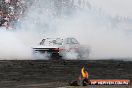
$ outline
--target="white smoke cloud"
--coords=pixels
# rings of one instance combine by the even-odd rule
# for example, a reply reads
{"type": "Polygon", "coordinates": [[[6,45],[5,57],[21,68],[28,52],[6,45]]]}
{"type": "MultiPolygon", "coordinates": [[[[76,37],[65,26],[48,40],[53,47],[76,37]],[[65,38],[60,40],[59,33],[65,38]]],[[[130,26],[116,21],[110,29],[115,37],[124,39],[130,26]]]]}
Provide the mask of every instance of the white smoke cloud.
{"type": "MultiPolygon", "coordinates": [[[[131,55],[132,50],[131,45],[132,45],[131,38],[132,40],[131,31],[132,28],[131,23],[132,23],[131,19],[121,17],[116,15],[105,13],[105,10],[103,11],[91,5],[97,5],[95,4],[90,5],[89,4],[90,8],[86,8],[82,6],[79,9],[79,4],[75,11],[75,9],[69,9],[71,13],[72,14],[60,13],[59,17],[56,13],[59,13],[57,8],[55,8],[53,3],[50,2],[53,0],[39,0],[36,2],[29,8],[25,17],[21,19],[21,23],[19,23],[15,26],[17,26],[17,31],[13,32],[0,32],[0,38],[1,47],[0,51],[1,53],[0,58],[4,59],[5,58],[19,58],[27,58],[32,57],[31,53],[32,53],[31,47],[38,44],[42,38],[47,37],[73,37],[77,38],[80,42],[80,43],[90,47],[91,50],[90,57],[86,58],[88,59],[93,58],[91,59],[104,58],[132,58],[132,53],[131,55]],[[10,46],[8,46],[8,42],[10,42],[10,46]]],[[[126,16],[122,14],[121,16],[126,16]]],[[[120,5],[120,1],[118,4],[120,5]]],[[[125,6],[128,8],[130,7],[125,6]]],[[[126,12],[121,12],[124,13],[126,12]]]]}
{"type": "Polygon", "coordinates": [[[94,0],[87,0],[95,6],[97,7],[95,8],[100,8],[105,11],[105,12],[114,16],[115,15],[123,16],[132,18],[132,11],[131,10],[132,6],[131,5],[132,1],[130,0],[98,0],[100,1],[94,0]]]}
{"type": "MultiPolygon", "coordinates": [[[[85,44],[90,46],[92,50],[91,51],[90,57],[87,59],[94,58],[92,59],[103,58],[127,58],[132,57],[131,52],[132,52],[131,43],[132,45],[131,38],[132,38],[131,33],[129,32],[130,34],[126,34],[129,33],[124,29],[126,29],[126,26],[124,26],[120,25],[120,22],[117,23],[115,27],[112,26],[112,22],[114,22],[114,20],[107,18],[107,16],[105,14],[101,16],[101,14],[96,14],[92,12],[87,12],[80,11],[81,14],[74,15],[74,17],[69,19],[64,19],[60,21],[60,24],[57,29],[59,34],[65,36],[73,36],[77,38],[82,44],[85,44]],[[123,28],[118,28],[118,26],[123,26],[121,27],[123,28]]],[[[124,23],[121,24],[125,24],[125,21],[124,23]]],[[[120,21],[122,21],[121,19],[120,21]]]]}
{"type": "Polygon", "coordinates": [[[31,48],[25,45],[24,44],[17,36],[14,32],[8,31],[7,31],[4,29],[0,28],[0,59],[9,60],[14,60],[12,59],[18,60],[16,59],[20,60],[27,59],[31,59],[31,48]]]}
{"type": "Polygon", "coordinates": [[[61,56],[63,56],[63,59],[68,60],[76,60],[81,58],[78,57],[78,53],[77,53],[73,50],[70,51],[63,54],[66,54],[61,56]]]}

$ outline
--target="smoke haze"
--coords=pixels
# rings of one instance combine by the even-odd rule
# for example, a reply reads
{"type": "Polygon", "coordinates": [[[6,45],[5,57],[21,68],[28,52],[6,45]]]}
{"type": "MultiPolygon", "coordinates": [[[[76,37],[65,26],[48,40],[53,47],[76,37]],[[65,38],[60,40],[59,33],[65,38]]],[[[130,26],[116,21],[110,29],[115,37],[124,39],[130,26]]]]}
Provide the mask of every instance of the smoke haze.
{"type": "MultiPolygon", "coordinates": [[[[17,59],[21,58],[23,59],[27,58],[28,59],[32,59],[32,52],[31,48],[35,45],[36,45],[40,42],[42,38],[53,37],[73,37],[77,38],[80,43],[89,47],[91,52],[89,57],[86,59],[101,59],[120,58],[122,59],[127,58],[131,58],[132,56],[131,51],[132,53],[132,47],[131,49],[132,41],[132,30],[131,32],[132,26],[131,27],[132,22],[131,18],[127,13],[128,12],[123,12],[119,11],[118,13],[112,14],[111,15],[112,11],[107,12],[105,8],[103,7],[107,8],[106,6],[102,7],[97,6],[101,3],[97,3],[100,2],[96,0],[91,1],[85,0],[87,2],[82,2],[88,4],[78,4],[73,0],[74,2],[72,6],[68,6],[66,7],[67,4],[62,5],[63,10],[56,7],[61,3],[59,3],[55,6],[57,2],[53,2],[52,0],[38,0],[28,9],[27,13],[24,18],[20,18],[21,21],[16,25],[17,30],[12,32],[6,31],[0,31],[0,41],[1,45],[0,50],[0,58],[3,59],[17,59]],[[122,14],[122,13],[126,13],[126,14],[122,14]]],[[[118,2],[119,6],[122,5],[122,2],[116,0],[116,4],[118,2]]],[[[126,4],[126,8],[130,8],[128,4],[128,7],[126,4]]],[[[70,0],[68,0],[69,2],[71,4],[70,0]]],[[[125,2],[129,2],[128,0],[125,2]]],[[[130,12],[131,14],[131,11],[127,11],[130,12]]],[[[114,3],[114,1],[111,2],[114,3]]],[[[116,8],[115,13],[117,9],[116,8]]],[[[109,10],[109,5],[108,7],[109,10]]]]}

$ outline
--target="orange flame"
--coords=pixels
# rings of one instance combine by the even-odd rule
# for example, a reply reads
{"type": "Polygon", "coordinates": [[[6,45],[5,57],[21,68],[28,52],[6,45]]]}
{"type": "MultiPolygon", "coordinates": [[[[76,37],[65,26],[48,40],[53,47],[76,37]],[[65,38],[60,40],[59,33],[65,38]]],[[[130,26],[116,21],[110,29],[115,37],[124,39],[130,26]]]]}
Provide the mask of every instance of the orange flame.
{"type": "Polygon", "coordinates": [[[81,70],[82,77],[84,78],[88,78],[89,74],[88,75],[88,71],[84,71],[84,66],[81,70]]]}

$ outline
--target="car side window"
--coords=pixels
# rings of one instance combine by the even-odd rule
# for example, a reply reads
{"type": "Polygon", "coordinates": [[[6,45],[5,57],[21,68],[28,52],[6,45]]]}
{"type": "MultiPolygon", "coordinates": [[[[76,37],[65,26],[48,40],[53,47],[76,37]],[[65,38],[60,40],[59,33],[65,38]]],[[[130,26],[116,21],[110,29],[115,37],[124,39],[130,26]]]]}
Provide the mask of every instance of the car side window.
{"type": "Polygon", "coordinates": [[[77,40],[74,38],[72,38],[71,41],[72,44],[79,44],[77,40]]]}
{"type": "Polygon", "coordinates": [[[78,41],[74,38],[68,38],[64,41],[65,43],[66,44],[79,44],[78,41]]]}
{"type": "Polygon", "coordinates": [[[70,38],[68,38],[66,43],[69,44],[71,44],[71,42],[70,38]]]}

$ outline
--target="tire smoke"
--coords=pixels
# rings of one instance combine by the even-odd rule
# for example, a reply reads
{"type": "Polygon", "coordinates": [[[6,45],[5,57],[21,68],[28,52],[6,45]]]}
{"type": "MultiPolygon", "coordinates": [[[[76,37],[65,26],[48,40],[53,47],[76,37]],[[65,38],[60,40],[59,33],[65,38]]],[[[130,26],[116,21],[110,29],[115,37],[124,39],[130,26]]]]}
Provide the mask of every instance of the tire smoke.
{"type": "Polygon", "coordinates": [[[131,47],[132,43],[132,34],[131,30],[132,28],[131,23],[132,25],[132,19],[121,16],[105,13],[105,11],[101,10],[92,4],[91,4],[89,0],[86,0],[87,4],[84,5],[75,3],[76,2],[71,2],[72,0],[64,1],[65,3],[56,2],[59,0],[52,1],[54,0],[35,0],[34,4],[28,9],[27,13],[24,18],[20,18],[20,22],[16,24],[16,31],[9,33],[11,32],[2,32],[0,33],[1,43],[0,51],[1,53],[0,58],[11,58],[9,57],[15,58],[17,57],[18,59],[25,56],[29,58],[31,57],[32,47],[40,42],[42,38],[53,37],[51,38],[58,37],[74,37],[76,38],[81,42],[79,43],[88,46],[90,46],[90,51],[91,49],[90,55],[87,59],[105,59],[120,58],[118,59],[132,58],[132,53],[131,55],[132,49],[131,47]],[[11,42],[10,46],[8,46],[8,42],[11,42]],[[18,36],[14,36],[14,35],[14,34],[18,36]],[[9,52],[6,51],[8,50],[9,52]]]}

